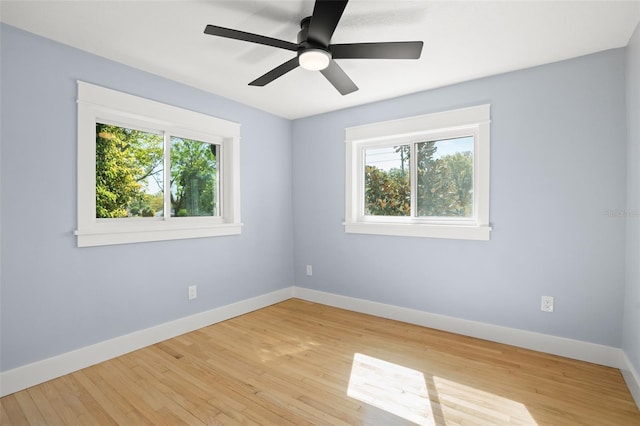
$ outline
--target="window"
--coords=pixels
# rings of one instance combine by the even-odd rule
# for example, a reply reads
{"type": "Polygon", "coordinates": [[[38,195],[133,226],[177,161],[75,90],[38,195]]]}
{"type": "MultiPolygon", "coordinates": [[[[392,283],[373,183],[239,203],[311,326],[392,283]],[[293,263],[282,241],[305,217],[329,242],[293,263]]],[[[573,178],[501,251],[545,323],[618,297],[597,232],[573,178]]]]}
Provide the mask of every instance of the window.
{"type": "Polygon", "coordinates": [[[78,228],[76,232],[79,247],[175,239],[205,237],[239,234],[241,229],[239,187],[239,124],[82,82],[78,82],[78,228]]]}
{"type": "Polygon", "coordinates": [[[346,129],[346,205],[345,232],[351,233],[489,240],[489,137],[490,105],[473,107],[346,129]]]}

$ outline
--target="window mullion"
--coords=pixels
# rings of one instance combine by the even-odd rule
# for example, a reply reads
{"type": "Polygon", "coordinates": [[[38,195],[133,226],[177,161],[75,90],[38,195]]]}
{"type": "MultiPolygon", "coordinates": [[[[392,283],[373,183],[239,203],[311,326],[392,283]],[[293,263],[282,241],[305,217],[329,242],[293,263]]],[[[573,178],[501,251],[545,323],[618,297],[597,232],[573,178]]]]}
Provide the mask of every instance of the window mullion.
{"type": "Polygon", "coordinates": [[[218,145],[215,145],[215,150],[216,166],[217,170],[216,177],[215,194],[216,216],[224,217],[225,209],[222,202],[224,197],[222,196],[224,179],[223,177],[225,172],[224,168],[224,164],[221,160],[223,157],[223,148],[222,144],[218,145]]]}
{"type": "Polygon", "coordinates": [[[164,185],[163,189],[164,201],[163,208],[164,214],[164,221],[171,220],[171,160],[170,156],[171,148],[171,137],[167,131],[163,132],[164,140],[163,152],[164,176],[164,185]]]}
{"type": "Polygon", "coordinates": [[[414,219],[417,215],[416,207],[417,209],[417,167],[416,142],[409,143],[410,149],[410,217],[414,219]]]}
{"type": "Polygon", "coordinates": [[[358,147],[357,155],[358,169],[357,174],[358,178],[357,182],[358,206],[358,217],[364,217],[365,213],[365,204],[366,206],[365,197],[366,197],[365,190],[365,171],[366,167],[365,164],[366,160],[365,149],[364,147],[358,147]]]}

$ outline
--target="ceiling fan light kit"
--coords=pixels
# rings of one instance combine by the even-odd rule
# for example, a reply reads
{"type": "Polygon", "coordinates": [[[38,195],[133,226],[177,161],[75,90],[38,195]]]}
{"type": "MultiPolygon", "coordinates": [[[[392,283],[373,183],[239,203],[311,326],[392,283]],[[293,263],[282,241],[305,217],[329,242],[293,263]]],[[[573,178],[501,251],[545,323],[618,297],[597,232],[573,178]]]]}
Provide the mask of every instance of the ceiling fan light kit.
{"type": "Polygon", "coordinates": [[[330,53],[320,49],[313,49],[312,48],[301,51],[298,56],[299,65],[304,69],[314,71],[318,71],[326,69],[329,65],[332,58],[331,57],[330,53]]]}
{"type": "Polygon", "coordinates": [[[264,86],[299,66],[306,70],[319,71],[343,96],[358,90],[356,85],[335,61],[335,59],[419,59],[423,45],[423,41],[383,42],[343,44],[330,44],[331,38],[349,0],[316,0],[312,16],[304,18],[300,24],[301,28],[297,37],[297,44],[283,40],[237,30],[211,25],[207,25],[204,32],[206,34],[266,45],[296,52],[296,56],[248,84],[254,86],[264,86]]]}

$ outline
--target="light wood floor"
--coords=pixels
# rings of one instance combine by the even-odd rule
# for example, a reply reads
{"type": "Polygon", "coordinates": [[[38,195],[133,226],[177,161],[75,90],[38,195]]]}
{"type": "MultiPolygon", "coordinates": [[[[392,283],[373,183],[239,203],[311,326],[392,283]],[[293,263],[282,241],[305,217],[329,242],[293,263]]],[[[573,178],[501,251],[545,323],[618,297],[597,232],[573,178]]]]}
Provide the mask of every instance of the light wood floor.
{"type": "Polygon", "coordinates": [[[391,425],[401,424],[454,425],[640,425],[640,415],[618,370],[333,308],[296,299],[292,299],[264,309],[204,328],[2,398],[0,424],[5,425],[106,425],[297,424],[339,425],[344,424],[391,425]]]}

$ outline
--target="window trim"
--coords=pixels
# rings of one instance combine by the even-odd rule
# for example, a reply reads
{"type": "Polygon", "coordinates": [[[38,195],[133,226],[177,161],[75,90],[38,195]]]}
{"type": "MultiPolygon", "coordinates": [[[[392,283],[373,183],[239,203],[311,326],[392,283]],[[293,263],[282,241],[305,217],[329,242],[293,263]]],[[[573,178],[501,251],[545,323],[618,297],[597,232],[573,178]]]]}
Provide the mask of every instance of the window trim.
{"type": "Polygon", "coordinates": [[[83,247],[179,239],[234,235],[241,234],[240,207],[240,165],[239,158],[240,124],[229,121],[84,82],[77,80],[78,90],[78,142],[77,167],[78,189],[77,197],[78,223],[76,233],[78,247],[83,247]],[[153,131],[180,137],[191,137],[200,141],[220,145],[220,180],[221,216],[201,217],[181,217],[96,219],[95,174],[95,123],[106,122],[147,131],[153,131]]]}
{"type": "MultiPolygon", "coordinates": [[[[489,240],[491,228],[489,224],[490,146],[490,104],[478,106],[353,127],[345,129],[346,160],[345,187],[345,233],[351,233],[476,240],[489,240]],[[474,169],[474,214],[472,218],[436,218],[414,217],[364,216],[364,149],[370,147],[395,145],[420,142],[437,138],[465,135],[474,135],[473,165],[474,169]]],[[[412,158],[412,177],[414,173],[415,158],[412,158]]]]}

